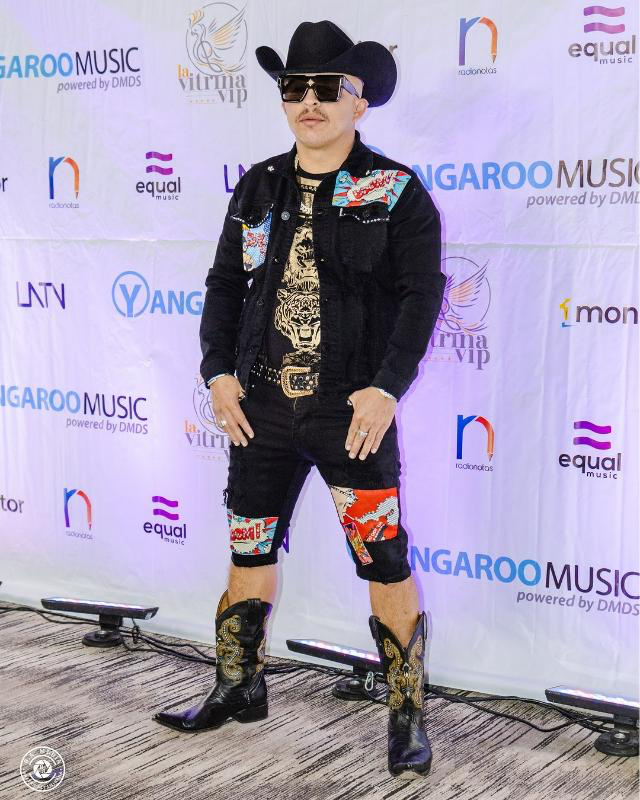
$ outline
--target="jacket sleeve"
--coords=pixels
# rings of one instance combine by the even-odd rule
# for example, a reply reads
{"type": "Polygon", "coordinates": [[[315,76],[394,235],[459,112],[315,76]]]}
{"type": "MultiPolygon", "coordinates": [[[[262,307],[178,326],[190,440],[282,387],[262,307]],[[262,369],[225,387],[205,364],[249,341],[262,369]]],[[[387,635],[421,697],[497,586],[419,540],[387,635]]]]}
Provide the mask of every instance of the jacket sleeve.
{"type": "Polygon", "coordinates": [[[243,267],[242,250],[242,223],[231,218],[238,213],[238,199],[244,174],[238,182],[231,197],[216,250],[213,264],[209,270],[205,282],[206,290],[199,332],[202,355],[200,372],[206,384],[211,377],[221,373],[235,374],[235,348],[239,321],[247,289],[247,278],[243,267]]]}
{"type": "Polygon", "coordinates": [[[446,276],[440,270],[441,252],[441,232],[440,215],[429,194],[414,173],[390,213],[388,240],[389,258],[396,275],[395,286],[398,294],[399,310],[380,366],[371,384],[389,392],[398,399],[405,393],[417,375],[419,364],[427,349],[442,304],[446,276]]]}

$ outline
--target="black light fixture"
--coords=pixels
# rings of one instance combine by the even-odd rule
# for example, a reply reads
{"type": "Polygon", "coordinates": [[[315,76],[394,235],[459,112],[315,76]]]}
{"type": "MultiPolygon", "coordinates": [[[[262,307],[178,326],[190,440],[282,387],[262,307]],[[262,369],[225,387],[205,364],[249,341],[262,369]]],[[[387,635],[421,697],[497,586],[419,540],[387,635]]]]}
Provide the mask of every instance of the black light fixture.
{"type": "Polygon", "coordinates": [[[588,691],[567,686],[557,686],[545,690],[545,694],[548,700],[553,703],[571,706],[606,714],[612,715],[614,725],[613,729],[602,733],[595,741],[594,746],[597,750],[606,754],[620,757],[639,756],[638,724],[640,704],[638,700],[620,696],[613,696],[593,691],[588,691]]]}
{"type": "Polygon", "coordinates": [[[138,619],[151,619],[158,612],[158,607],[148,607],[72,598],[57,597],[41,598],[42,606],[46,609],[54,611],[65,611],[93,615],[98,615],[99,630],[86,633],[82,639],[82,643],[88,646],[99,647],[113,647],[122,644],[122,637],[119,630],[123,623],[123,617],[138,619]]]}
{"type": "Polygon", "coordinates": [[[327,642],[309,639],[289,639],[285,641],[290,651],[351,666],[353,670],[352,674],[337,681],[332,688],[332,694],[336,697],[346,700],[356,700],[369,699],[375,685],[375,673],[382,673],[381,663],[378,655],[367,651],[327,642]]]}

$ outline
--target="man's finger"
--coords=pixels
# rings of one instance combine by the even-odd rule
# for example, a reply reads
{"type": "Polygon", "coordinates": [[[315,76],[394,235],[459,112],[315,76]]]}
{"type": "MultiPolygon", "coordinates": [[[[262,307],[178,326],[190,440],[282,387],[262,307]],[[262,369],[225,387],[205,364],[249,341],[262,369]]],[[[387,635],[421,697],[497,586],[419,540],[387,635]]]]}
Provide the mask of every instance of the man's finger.
{"type": "Polygon", "coordinates": [[[362,437],[364,440],[359,456],[361,460],[364,460],[371,450],[373,442],[377,435],[379,429],[372,426],[367,437],[362,437]]]}
{"type": "Polygon", "coordinates": [[[348,457],[355,458],[362,446],[366,438],[358,433],[358,430],[367,430],[366,424],[361,421],[360,424],[356,424],[354,428],[350,450],[348,457]]]}
{"type": "Polygon", "coordinates": [[[234,407],[227,406],[214,412],[219,427],[223,419],[227,422],[223,429],[229,436],[232,441],[235,445],[241,444],[246,447],[248,442],[239,423],[239,416],[242,415],[247,425],[248,423],[242,412],[237,413],[234,407]]]}
{"type": "Polygon", "coordinates": [[[234,418],[238,424],[250,438],[254,438],[254,433],[238,401],[233,408],[234,418]]]}

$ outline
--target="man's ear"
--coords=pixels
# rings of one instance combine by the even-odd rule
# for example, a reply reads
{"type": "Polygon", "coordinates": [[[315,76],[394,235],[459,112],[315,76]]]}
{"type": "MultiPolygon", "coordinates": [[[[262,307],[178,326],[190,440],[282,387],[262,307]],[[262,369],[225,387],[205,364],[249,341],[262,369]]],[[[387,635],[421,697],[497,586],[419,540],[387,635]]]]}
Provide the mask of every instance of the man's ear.
{"type": "Polygon", "coordinates": [[[354,113],[354,118],[359,119],[365,112],[369,104],[367,98],[358,98],[356,102],[356,107],[354,113]]]}

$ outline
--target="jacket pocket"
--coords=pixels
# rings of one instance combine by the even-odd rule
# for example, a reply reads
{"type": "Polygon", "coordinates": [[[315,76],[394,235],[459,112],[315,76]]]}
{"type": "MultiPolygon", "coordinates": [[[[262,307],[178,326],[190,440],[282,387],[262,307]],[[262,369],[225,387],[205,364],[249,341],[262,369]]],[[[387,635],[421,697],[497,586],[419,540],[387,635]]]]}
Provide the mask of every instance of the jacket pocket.
{"type": "Polygon", "coordinates": [[[271,228],[273,212],[273,205],[240,203],[238,213],[230,218],[242,222],[242,246],[243,266],[245,271],[251,271],[258,268],[265,262],[271,228]]]}
{"type": "Polygon", "coordinates": [[[341,253],[350,266],[355,271],[370,272],[375,264],[379,259],[387,245],[389,214],[387,203],[377,201],[355,206],[341,206],[339,211],[338,226],[341,253]]]}

